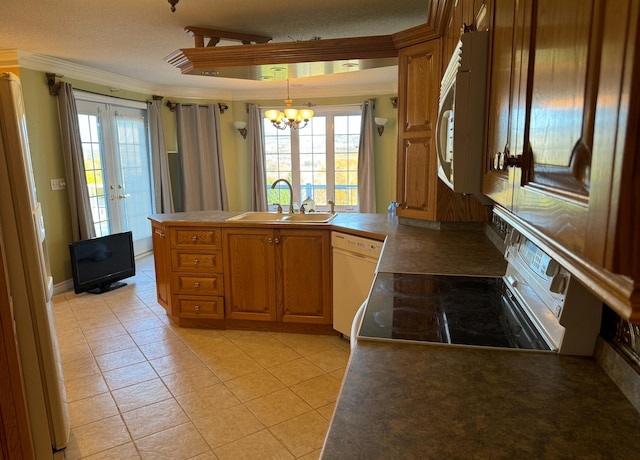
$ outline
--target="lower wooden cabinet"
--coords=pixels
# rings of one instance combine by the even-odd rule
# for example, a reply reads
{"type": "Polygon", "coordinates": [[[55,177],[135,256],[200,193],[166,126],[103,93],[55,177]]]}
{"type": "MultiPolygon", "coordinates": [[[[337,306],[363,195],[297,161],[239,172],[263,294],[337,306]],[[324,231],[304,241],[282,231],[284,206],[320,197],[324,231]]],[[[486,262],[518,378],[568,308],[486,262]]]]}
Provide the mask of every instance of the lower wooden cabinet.
{"type": "Polygon", "coordinates": [[[221,297],[212,297],[205,300],[200,297],[182,296],[177,296],[179,315],[181,318],[200,319],[224,319],[224,299],[221,297]]]}
{"type": "Polygon", "coordinates": [[[330,243],[328,230],[266,229],[233,228],[222,231],[225,279],[225,318],[290,323],[331,324],[330,265],[330,243]]]}
{"type": "Polygon", "coordinates": [[[167,313],[171,314],[170,305],[170,271],[168,259],[168,254],[170,250],[169,245],[164,226],[156,222],[152,222],[152,239],[154,254],[154,262],[156,278],[157,302],[164,307],[167,313]]]}
{"type": "Polygon", "coordinates": [[[256,227],[222,228],[194,223],[164,223],[152,219],[153,236],[158,302],[165,307],[169,316],[181,326],[223,328],[227,327],[302,332],[332,333],[330,265],[330,231],[316,228],[262,228],[256,227]]]}

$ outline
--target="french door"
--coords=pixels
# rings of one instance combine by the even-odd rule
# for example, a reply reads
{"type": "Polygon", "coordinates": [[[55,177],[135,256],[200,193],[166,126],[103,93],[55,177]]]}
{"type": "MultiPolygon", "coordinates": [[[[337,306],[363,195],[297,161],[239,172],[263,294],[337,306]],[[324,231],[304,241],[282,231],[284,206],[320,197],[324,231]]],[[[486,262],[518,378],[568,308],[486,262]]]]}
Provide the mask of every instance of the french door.
{"type": "Polygon", "coordinates": [[[151,227],[147,218],[153,212],[152,201],[152,185],[146,114],[146,104],[126,101],[122,101],[123,105],[108,101],[84,100],[80,92],[76,97],[81,141],[93,220],[97,237],[125,231],[132,231],[135,255],[141,254],[152,250],[151,227]]]}

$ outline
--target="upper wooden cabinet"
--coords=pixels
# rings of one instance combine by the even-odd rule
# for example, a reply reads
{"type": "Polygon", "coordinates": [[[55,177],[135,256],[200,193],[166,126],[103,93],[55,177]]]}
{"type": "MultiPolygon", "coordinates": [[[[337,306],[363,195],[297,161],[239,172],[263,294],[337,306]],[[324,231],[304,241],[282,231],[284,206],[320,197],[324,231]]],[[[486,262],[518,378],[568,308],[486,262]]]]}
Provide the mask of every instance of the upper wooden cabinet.
{"type": "Polygon", "coordinates": [[[437,114],[441,69],[440,56],[440,40],[434,40],[402,49],[399,56],[398,157],[397,166],[398,208],[397,212],[399,216],[420,218],[435,220],[436,216],[437,168],[437,157],[435,151],[435,129],[437,114]]]}
{"type": "Polygon", "coordinates": [[[538,238],[579,278],[625,318],[640,321],[640,235],[639,229],[640,163],[637,158],[638,90],[632,83],[638,76],[637,30],[639,2],[635,0],[608,2],[597,0],[494,0],[491,9],[492,48],[487,140],[482,191],[512,214],[514,221],[538,238]]]}
{"type": "Polygon", "coordinates": [[[440,82],[442,73],[441,48],[441,40],[431,40],[401,49],[399,56],[398,141],[397,172],[397,215],[403,217],[436,221],[481,221],[486,219],[488,211],[475,198],[454,193],[438,179],[437,169],[438,165],[435,143],[436,120],[438,109],[440,82]]]}

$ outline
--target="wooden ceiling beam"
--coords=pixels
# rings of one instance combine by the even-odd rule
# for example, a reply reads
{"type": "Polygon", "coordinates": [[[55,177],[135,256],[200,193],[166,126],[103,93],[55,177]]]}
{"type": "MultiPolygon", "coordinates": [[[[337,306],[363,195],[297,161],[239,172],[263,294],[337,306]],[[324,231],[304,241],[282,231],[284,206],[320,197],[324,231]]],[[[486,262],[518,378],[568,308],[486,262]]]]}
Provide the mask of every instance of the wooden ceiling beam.
{"type": "Polygon", "coordinates": [[[303,41],[279,43],[262,43],[239,46],[209,47],[201,47],[178,50],[165,58],[168,63],[180,68],[182,73],[189,73],[195,70],[205,70],[225,67],[250,66],[307,62],[332,61],[355,59],[374,59],[394,57],[398,57],[398,51],[395,46],[391,35],[303,41]]]}

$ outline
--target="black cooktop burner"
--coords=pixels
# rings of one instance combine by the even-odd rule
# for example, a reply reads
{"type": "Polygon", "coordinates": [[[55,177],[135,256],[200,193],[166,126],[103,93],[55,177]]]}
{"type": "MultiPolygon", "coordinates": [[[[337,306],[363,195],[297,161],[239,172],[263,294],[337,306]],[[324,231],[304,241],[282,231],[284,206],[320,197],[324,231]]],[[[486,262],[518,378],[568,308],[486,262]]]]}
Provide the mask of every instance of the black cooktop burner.
{"type": "Polygon", "coordinates": [[[378,273],[365,311],[359,336],[365,338],[397,339],[479,346],[546,350],[550,349],[521,308],[510,296],[502,278],[440,275],[378,273]]]}

